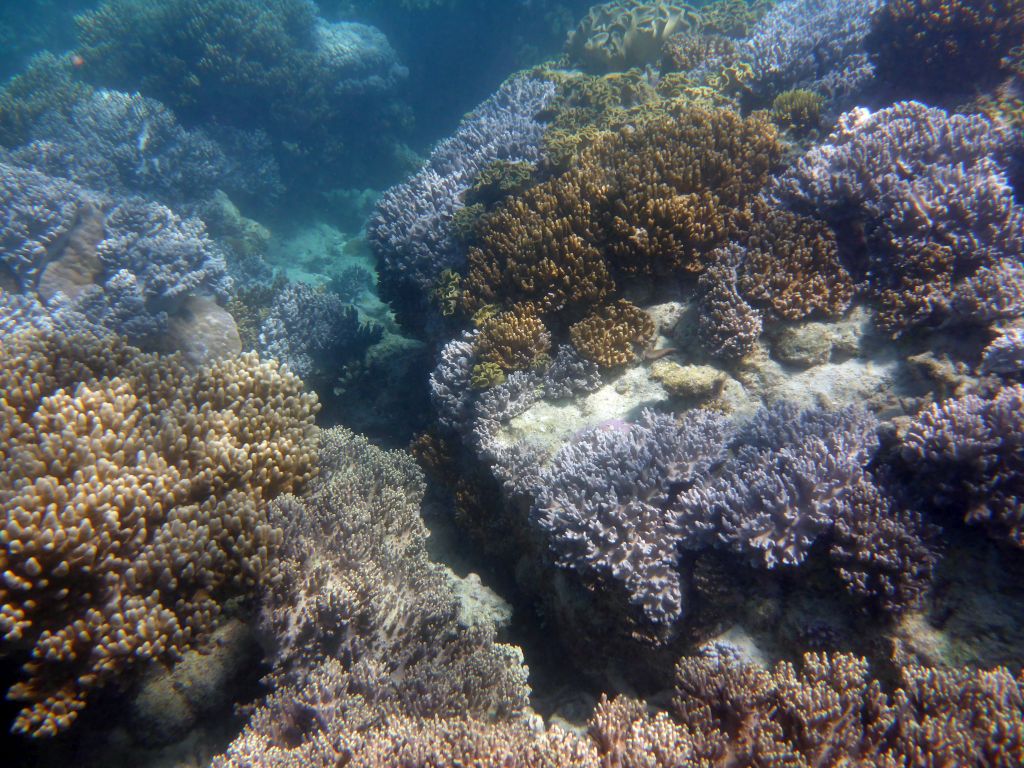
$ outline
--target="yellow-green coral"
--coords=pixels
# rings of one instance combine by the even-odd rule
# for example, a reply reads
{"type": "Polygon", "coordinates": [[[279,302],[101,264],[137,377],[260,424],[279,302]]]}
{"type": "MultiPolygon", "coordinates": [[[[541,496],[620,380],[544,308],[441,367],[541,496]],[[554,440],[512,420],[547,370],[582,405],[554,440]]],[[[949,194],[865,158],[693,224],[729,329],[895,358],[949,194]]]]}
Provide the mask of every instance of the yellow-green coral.
{"type": "Polygon", "coordinates": [[[533,182],[534,167],[532,163],[497,160],[485,166],[465,195],[464,200],[467,206],[479,205],[490,206],[506,197],[525,191],[533,182]]]}
{"type": "Polygon", "coordinates": [[[794,89],[779,94],[774,100],[772,106],[772,119],[779,128],[791,131],[798,136],[802,136],[820,127],[822,116],[822,110],[825,100],[822,95],[803,89],[794,89]]]}
{"type": "Polygon", "coordinates": [[[484,361],[473,366],[471,373],[471,383],[474,388],[479,389],[486,389],[504,382],[506,378],[502,367],[496,363],[489,361],[484,361]]]}
{"type": "Polygon", "coordinates": [[[597,72],[622,71],[632,67],[655,63],[660,57],[664,40],[677,31],[697,25],[700,20],[697,11],[686,3],[664,0],[613,0],[592,8],[567,40],[566,49],[571,59],[576,63],[597,72]]]}

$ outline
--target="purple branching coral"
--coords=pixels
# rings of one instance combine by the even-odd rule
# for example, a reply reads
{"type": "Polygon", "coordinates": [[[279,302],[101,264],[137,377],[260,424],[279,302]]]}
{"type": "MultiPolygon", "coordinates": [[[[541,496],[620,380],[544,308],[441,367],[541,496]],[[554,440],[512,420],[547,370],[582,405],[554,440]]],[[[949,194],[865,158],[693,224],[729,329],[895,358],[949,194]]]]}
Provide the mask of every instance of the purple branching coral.
{"type": "Polygon", "coordinates": [[[984,350],[982,360],[982,370],[987,373],[994,373],[1006,375],[1017,375],[1024,374],[1024,328],[1017,328],[1005,329],[984,350]]]}
{"type": "Polygon", "coordinates": [[[259,346],[261,353],[288,365],[291,370],[306,381],[318,381],[329,375],[338,375],[346,364],[361,361],[368,349],[382,338],[383,328],[375,322],[362,322],[355,307],[345,302],[337,294],[302,283],[291,283],[276,295],[270,313],[261,327],[259,346]]]}
{"type": "Polygon", "coordinates": [[[380,259],[382,281],[386,289],[402,296],[402,291],[429,292],[444,269],[461,267],[466,257],[454,234],[451,217],[463,206],[462,196],[485,166],[493,161],[534,162],[540,159],[540,147],[545,125],[535,118],[555,96],[555,86],[549,82],[522,76],[507,81],[494,95],[466,117],[454,135],[439,144],[424,167],[409,180],[385,192],[368,227],[369,240],[380,259]]]}
{"type": "Polygon", "coordinates": [[[839,224],[855,220],[863,225],[869,238],[864,273],[880,305],[878,324],[896,336],[911,327],[954,321],[981,323],[1024,314],[1024,271],[1019,264],[1024,248],[1024,209],[1015,202],[1006,167],[1012,144],[1009,134],[982,115],[951,115],[909,100],[875,112],[860,107],[841,116],[836,129],[824,144],[810,151],[774,182],[774,196],[785,203],[814,210],[839,224]]]}
{"type": "Polygon", "coordinates": [[[724,448],[729,427],[725,417],[705,411],[691,411],[678,422],[672,417],[645,411],[636,424],[614,424],[589,430],[577,440],[561,449],[544,475],[545,487],[536,502],[534,517],[537,525],[547,533],[558,564],[625,591],[631,603],[641,609],[648,622],[663,623],[675,620],[683,613],[683,597],[678,569],[677,530],[670,505],[675,487],[705,475],[724,448]]]}
{"type": "Polygon", "coordinates": [[[231,288],[222,254],[198,218],[182,218],[164,206],[134,198],[118,200],[36,172],[0,163],[0,274],[21,293],[41,299],[51,311],[79,311],[93,323],[129,336],[138,343],[148,343],[165,328],[168,316],[179,310],[190,296],[204,296],[223,300],[231,288]]]}
{"type": "Polygon", "coordinates": [[[907,429],[899,453],[909,469],[912,488],[935,506],[962,516],[966,522],[984,525],[991,533],[1024,548],[1024,386],[1016,385],[1002,388],[991,400],[971,395],[934,404],[920,413],[907,429]]]}
{"type": "Polygon", "coordinates": [[[738,428],[721,415],[694,409],[678,419],[648,412],[635,424],[615,422],[590,430],[560,450],[548,467],[535,471],[534,522],[547,536],[557,563],[612,591],[622,590],[648,623],[667,624],[684,616],[686,587],[679,561],[683,553],[724,547],[760,569],[801,566],[818,542],[848,591],[865,602],[895,613],[917,602],[927,587],[935,557],[927,542],[931,531],[918,513],[902,508],[865,468],[878,446],[875,419],[861,409],[801,411],[791,404],[777,404],[738,428]]]}
{"type": "Polygon", "coordinates": [[[869,31],[872,12],[881,5],[881,0],[784,0],[767,13],[755,26],[745,45],[745,56],[753,67],[752,89],[759,98],[767,102],[778,93],[797,88],[819,91],[827,95],[834,104],[848,103],[873,76],[873,68],[864,47],[864,41],[869,31]]]}
{"type": "Polygon", "coordinates": [[[520,715],[528,703],[526,672],[519,649],[495,642],[493,627],[485,623],[472,627],[463,626],[450,577],[430,559],[425,545],[428,533],[419,512],[425,486],[423,475],[408,454],[382,451],[347,430],[337,428],[321,433],[319,475],[300,496],[282,495],[270,508],[270,519],[283,531],[279,577],[265,589],[260,625],[270,645],[272,693],[258,704],[246,728],[214,766],[300,766],[336,764],[340,739],[355,738],[372,722],[404,715],[419,718],[469,717],[508,720],[520,715]]]}
{"type": "Polygon", "coordinates": [[[681,494],[674,505],[684,548],[700,548],[713,543],[721,544],[767,568],[802,564],[815,540],[830,531],[835,521],[845,515],[852,489],[865,480],[864,468],[878,444],[875,420],[863,411],[850,409],[836,412],[802,411],[787,403],[762,412],[740,430],[734,442],[734,455],[717,474],[681,494]]]}
{"type": "Polygon", "coordinates": [[[210,198],[217,188],[243,196],[270,198],[280,191],[281,184],[269,141],[263,133],[216,127],[216,140],[204,130],[182,128],[172,111],[159,102],[139,95],[100,89],[70,105],[70,110],[50,110],[30,127],[31,142],[3,153],[3,161],[117,196],[140,195],[180,207],[210,198]]]}
{"type": "Polygon", "coordinates": [[[698,282],[700,292],[699,296],[698,335],[701,344],[711,355],[728,360],[741,358],[753,349],[762,331],[762,315],[739,294],[737,270],[743,258],[744,248],[737,244],[731,244],[715,251],[711,259],[711,264],[701,276],[698,282]]]}

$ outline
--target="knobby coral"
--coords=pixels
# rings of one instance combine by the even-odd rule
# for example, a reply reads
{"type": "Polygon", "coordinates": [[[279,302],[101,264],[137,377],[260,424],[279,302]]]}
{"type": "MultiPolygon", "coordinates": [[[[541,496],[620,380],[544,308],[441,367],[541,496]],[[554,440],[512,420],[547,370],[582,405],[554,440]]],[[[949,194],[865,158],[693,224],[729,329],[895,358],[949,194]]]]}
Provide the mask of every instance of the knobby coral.
{"type": "Polygon", "coordinates": [[[570,327],[570,336],[575,347],[582,355],[604,368],[612,368],[629,364],[635,360],[638,353],[648,346],[653,339],[655,330],[654,323],[646,313],[626,300],[620,300],[602,308],[570,327]]]}
{"type": "Polygon", "coordinates": [[[23,681],[12,686],[9,697],[26,703],[15,722],[15,730],[49,737],[70,726],[91,692],[147,660],[173,657],[210,630],[224,598],[274,576],[281,533],[268,520],[266,503],[276,495],[299,486],[312,475],[315,456],[312,421],[318,405],[297,378],[250,354],[190,371],[179,358],[144,354],[115,338],[23,330],[0,342],[0,411],[0,503],[7,517],[0,549],[0,625],[4,652],[27,653],[23,681]]]}

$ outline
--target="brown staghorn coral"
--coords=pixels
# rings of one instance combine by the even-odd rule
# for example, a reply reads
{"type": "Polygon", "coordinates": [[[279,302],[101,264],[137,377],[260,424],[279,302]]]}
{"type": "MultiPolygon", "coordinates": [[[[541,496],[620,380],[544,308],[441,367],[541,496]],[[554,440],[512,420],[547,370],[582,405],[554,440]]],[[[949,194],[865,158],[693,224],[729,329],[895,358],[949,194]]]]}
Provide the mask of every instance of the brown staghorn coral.
{"type": "Polygon", "coordinates": [[[526,370],[548,355],[551,347],[551,336],[534,308],[528,304],[517,304],[508,310],[486,318],[479,326],[479,333],[476,340],[477,351],[481,361],[499,366],[503,371],[526,370]]]}
{"type": "Polygon", "coordinates": [[[178,356],[146,355],[116,339],[25,331],[6,336],[0,344],[0,381],[3,443],[0,447],[0,503],[7,519],[0,541],[0,625],[4,652],[27,652],[26,679],[12,686],[8,697],[26,703],[13,728],[35,736],[52,736],[72,723],[91,692],[149,659],[172,658],[212,628],[223,598],[273,576],[281,534],[266,519],[266,501],[310,478],[315,457],[313,417],[319,406],[294,375],[250,354],[191,371],[178,356]]]}
{"type": "Polygon", "coordinates": [[[470,312],[488,303],[533,302],[542,315],[571,310],[577,317],[615,292],[614,272],[659,275],[678,270],[700,272],[714,248],[728,240],[737,211],[765,182],[782,155],[775,130],[763,115],[744,119],[730,110],[697,108],[673,104],[635,114],[634,123],[602,136],[583,152],[572,169],[535,187],[497,209],[486,221],[477,248],[471,248],[464,300],[470,312]]]}
{"type": "Polygon", "coordinates": [[[571,180],[564,183],[546,182],[502,206],[487,219],[479,238],[480,245],[469,250],[469,272],[465,281],[464,304],[471,313],[490,303],[530,301],[543,313],[558,312],[573,306],[587,307],[604,299],[615,287],[603,255],[590,234],[589,214],[592,204],[587,198],[587,191],[600,195],[600,190],[585,190],[571,180]]]}
{"type": "Polygon", "coordinates": [[[667,0],[614,0],[592,7],[566,42],[566,50],[573,62],[595,71],[619,71],[657,62],[666,39],[675,32],[697,25],[700,19],[695,9],[684,3],[667,0]]]}
{"type": "Polygon", "coordinates": [[[738,285],[741,293],[749,299],[766,304],[781,318],[798,321],[814,313],[834,318],[842,315],[849,306],[854,290],[852,278],[840,262],[835,236],[828,224],[757,202],[742,216],[746,220],[740,240],[746,247],[746,255],[740,269],[738,285]]]}
{"type": "Polygon", "coordinates": [[[399,451],[385,452],[341,427],[322,432],[319,475],[301,496],[283,496],[272,505],[271,519],[284,530],[279,580],[267,587],[262,622],[265,635],[274,639],[272,682],[276,689],[257,707],[245,731],[215,765],[306,766],[345,754],[358,765],[377,765],[386,743],[395,748],[391,733],[423,727],[435,717],[440,736],[448,719],[517,720],[527,703],[526,671],[517,648],[495,643],[490,625],[468,626],[463,622],[449,576],[429,559],[425,545],[428,533],[418,511],[426,485],[412,457],[399,451]]]}
{"type": "Polygon", "coordinates": [[[654,323],[646,313],[627,301],[621,300],[604,307],[569,328],[573,344],[582,355],[606,368],[630,364],[640,351],[648,345],[654,337],[655,329],[654,323]]]}

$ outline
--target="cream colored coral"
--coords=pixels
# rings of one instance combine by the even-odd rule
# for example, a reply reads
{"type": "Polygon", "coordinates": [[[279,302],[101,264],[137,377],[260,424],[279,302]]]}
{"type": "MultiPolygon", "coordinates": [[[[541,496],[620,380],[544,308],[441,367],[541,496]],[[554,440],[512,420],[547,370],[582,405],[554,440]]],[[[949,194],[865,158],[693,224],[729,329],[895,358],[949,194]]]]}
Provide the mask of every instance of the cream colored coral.
{"type": "Polygon", "coordinates": [[[84,705],[88,692],[142,661],[177,654],[212,627],[224,597],[273,576],[281,533],[267,522],[264,502],[310,478],[317,452],[313,418],[318,406],[296,377],[250,354],[193,372],[177,358],[144,354],[115,339],[24,331],[0,341],[0,437],[0,504],[5,512],[0,541],[0,651],[29,653],[24,680],[11,687],[9,698],[26,702],[13,727],[34,736],[51,736],[68,727],[84,705]]]}

